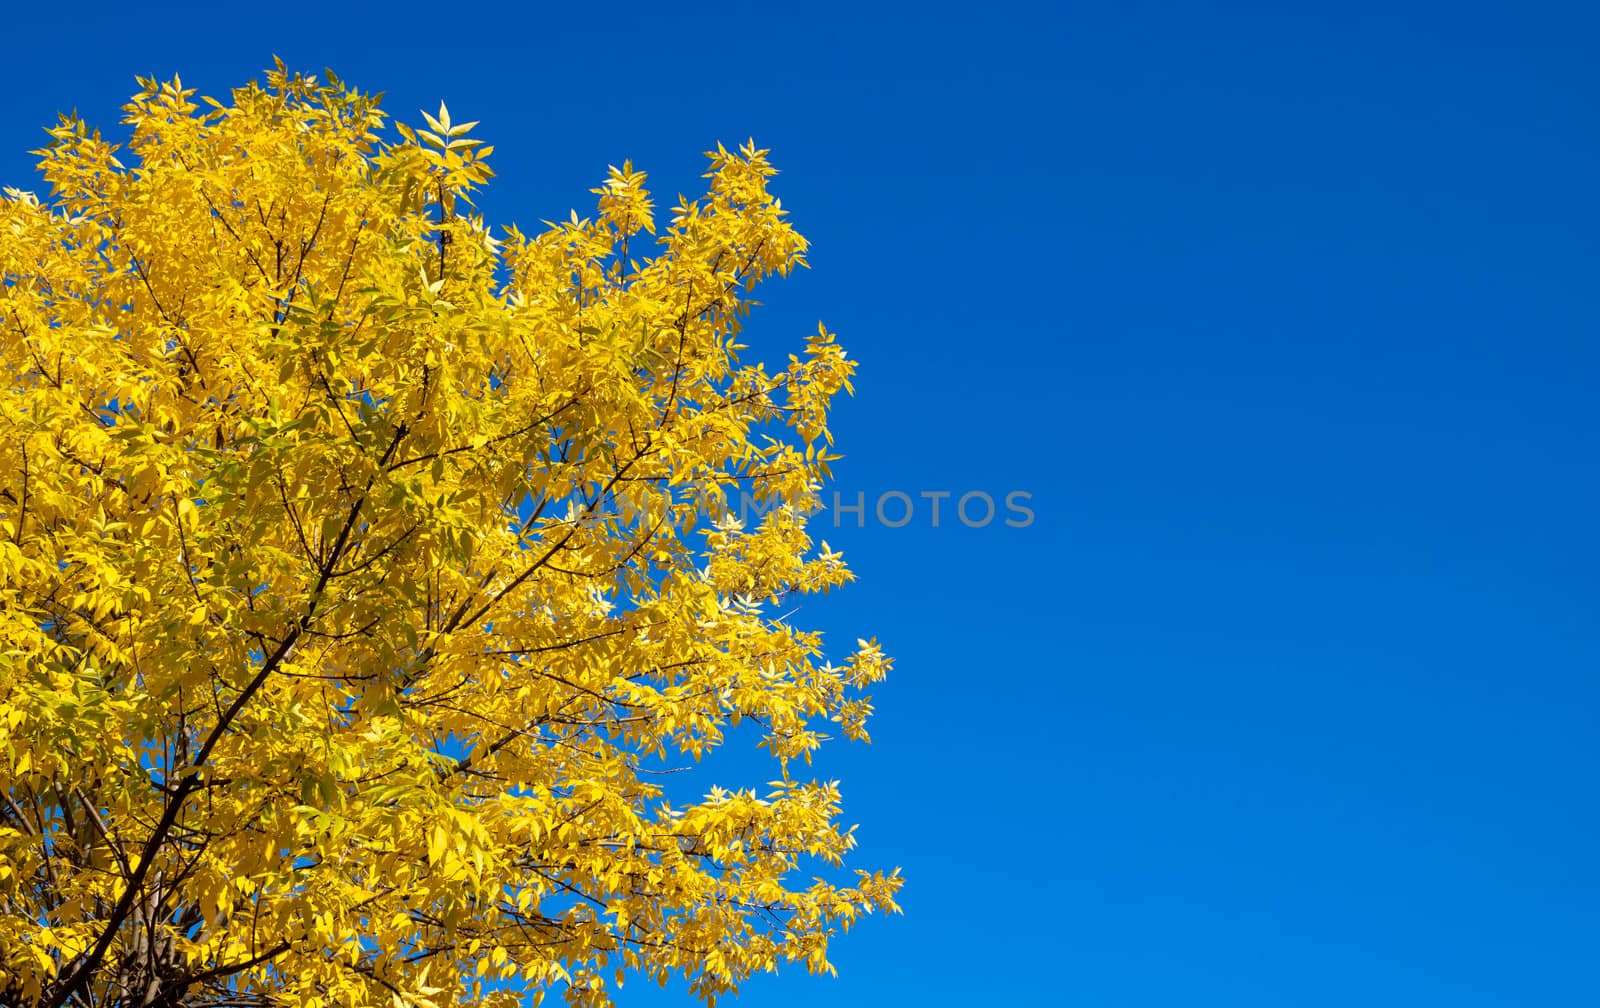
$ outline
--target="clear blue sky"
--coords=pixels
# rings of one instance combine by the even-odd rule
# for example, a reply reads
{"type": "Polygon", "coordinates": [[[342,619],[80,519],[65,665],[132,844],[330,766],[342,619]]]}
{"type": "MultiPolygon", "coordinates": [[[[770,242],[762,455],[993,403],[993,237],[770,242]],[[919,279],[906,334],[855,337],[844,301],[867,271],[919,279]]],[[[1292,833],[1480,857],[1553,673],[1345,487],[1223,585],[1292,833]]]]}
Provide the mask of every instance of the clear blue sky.
{"type": "MultiPolygon", "coordinates": [[[[218,7],[31,5],[7,13],[0,180],[32,186],[30,148],[62,108],[111,125],[137,74],[172,75],[217,95],[259,73],[275,52],[297,69],[332,67],[412,122],[443,99],[497,148],[489,217],[528,225],[586,208],[607,164],[631,158],[665,194],[697,191],[702,149],[754,135],[784,171],[776,188],[814,245],[811,272],[767,288],[747,342],[783,354],[824,318],[862,363],[857,397],[838,412],[841,492],[1028,491],[1036,518],[1028,528],[931,526],[925,499],[907,526],[828,529],[861,581],[803,614],[844,644],[873,632],[897,658],[868,747],[839,745],[821,771],[842,778],[864,865],[905,868],[904,918],[874,919],[837,945],[838,980],[791,973],[751,985],[742,1004],[857,1006],[1555,1006],[1600,1004],[1600,633],[1596,571],[1600,392],[1596,15],[1579,4],[1009,4],[958,7],[597,5],[259,6],[246,16],[218,7]]],[[[669,1004],[627,987],[625,1005],[669,1004]]]]}

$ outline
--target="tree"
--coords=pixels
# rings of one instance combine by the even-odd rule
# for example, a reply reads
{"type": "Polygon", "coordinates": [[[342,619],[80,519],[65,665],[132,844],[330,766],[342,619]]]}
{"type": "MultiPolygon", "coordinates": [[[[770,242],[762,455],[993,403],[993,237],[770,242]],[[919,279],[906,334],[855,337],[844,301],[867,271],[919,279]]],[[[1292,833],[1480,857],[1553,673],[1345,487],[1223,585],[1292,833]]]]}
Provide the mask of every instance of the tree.
{"type": "Polygon", "coordinates": [[[708,195],[679,203],[658,239],[644,174],[625,164],[598,187],[598,216],[494,239],[469,197],[491,177],[485,147],[446,111],[385,142],[378,100],[335,79],[289,74],[282,64],[223,103],[147,79],[126,107],[129,157],[76,117],[64,117],[39,155],[51,201],[9,188],[0,207],[3,392],[0,408],[0,1002],[23,1006],[512,1005],[560,986],[571,1004],[601,1006],[629,971],[663,982],[679,973],[704,1002],[785,961],[826,971],[829,937],[867,910],[893,909],[898,873],[844,874],[838,786],[789,775],[823,741],[819,721],[864,740],[865,687],[890,666],[873,641],[840,666],[822,660],[820,636],[773,615],[775,601],[847,582],[842,558],[805,531],[829,462],[828,405],[855,368],[825,328],[775,372],[739,360],[738,334],[756,281],[803,264],[806,244],[770,193],[767,151],[711,152],[708,195]],[[769,786],[690,798],[668,792],[669,770],[750,729],[776,760],[769,786]],[[715,516],[742,493],[771,507],[752,528],[715,516]]]}

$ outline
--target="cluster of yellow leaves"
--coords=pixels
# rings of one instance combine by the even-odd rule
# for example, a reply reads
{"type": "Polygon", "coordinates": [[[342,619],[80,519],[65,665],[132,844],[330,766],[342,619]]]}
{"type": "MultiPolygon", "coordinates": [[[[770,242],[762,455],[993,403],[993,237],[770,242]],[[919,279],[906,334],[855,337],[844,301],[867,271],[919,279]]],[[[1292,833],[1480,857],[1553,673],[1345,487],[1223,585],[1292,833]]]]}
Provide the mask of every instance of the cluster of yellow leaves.
{"type": "Polygon", "coordinates": [[[863,739],[867,687],[890,665],[870,641],[842,668],[821,661],[820,637],[766,614],[774,599],[848,581],[840,556],[813,550],[803,519],[827,473],[827,406],[854,368],[825,329],[778,374],[739,361],[736,341],[754,283],[802,264],[806,245],[767,188],[774,171],[755,146],[711,153],[707,197],[680,203],[661,227],[641,173],[624,164],[598,188],[598,215],[496,240],[469,208],[491,153],[446,111],[384,143],[378,102],[335,79],[288,74],[282,65],[222,103],[152,80],[127,105],[128,157],[77,118],[63,120],[40,155],[53,202],[8,189],[0,207],[0,1002],[23,1005],[189,1003],[256,997],[298,1008],[523,1004],[521,990],[561,987],[572,1004],[602,1006],[627,973],[685,977],[705,1001],[784,961],[826,971],[828,937],[867,910],[894,907],[897,875],[857,873],[855,881],[793,881],[812,864],[831,877],[852,844],[833,784],[792,780],[789,763],[820,746],[819,719],[863,739]],[[758,725],[782,772],[765,793],[716,791],[691,805],[669,803],[656,773],[714,746],[742,719],[758,725]],[[754,529],[699,520],[737,492],[775,503],[754,529]]]}

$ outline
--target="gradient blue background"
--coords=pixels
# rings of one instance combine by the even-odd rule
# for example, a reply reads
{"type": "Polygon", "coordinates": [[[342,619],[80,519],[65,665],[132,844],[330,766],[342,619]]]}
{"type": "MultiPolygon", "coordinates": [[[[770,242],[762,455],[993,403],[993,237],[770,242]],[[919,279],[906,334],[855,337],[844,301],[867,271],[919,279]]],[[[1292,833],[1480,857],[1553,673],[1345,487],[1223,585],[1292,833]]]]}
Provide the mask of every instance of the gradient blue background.
{"type": "MultiPolygon", "coordinates": [[[[837,980],[792,971],[751,984],[741,1003],[754,1005],[1389,1006],[1600,1004],[1597,622],[1597,246],[1596,17],[1581,4],[1115,4],[1061,7],[990,2],[962,7],[449,4],[347,8],[31,5],[9,11],[0,81],[0,180],[29,187],[38,129],[70,106],[111,127],[136,74],[172,75],[219,96],[281,56],[299,70],[334,68],[413,123],[442,99],[498,147],[488,216],[525,225],[587,209],[606,165],[631,157],[664,196],[698,191],[702,149],[754,135],[784,171],[775,187],[814,246],[812,271],[766,288],[748,340],[765,356],[786,353],[823,317],[862,363],[857,397],[838,411],[841,492],[1029,491],[1037,518],[1029,528],[931,526],[925,506],[907,527],[823,530],[853,561],[859,584],[801,613],[838,642],[875,632],[898,661],[879,698],[874,745],[832,747],[820,772],[842,778],[864,865],[905,868],[904,918],[874,919],[836,945],[837,980]]],[[[629,984],[624,1005],[672,1003],[629,984]]]]}

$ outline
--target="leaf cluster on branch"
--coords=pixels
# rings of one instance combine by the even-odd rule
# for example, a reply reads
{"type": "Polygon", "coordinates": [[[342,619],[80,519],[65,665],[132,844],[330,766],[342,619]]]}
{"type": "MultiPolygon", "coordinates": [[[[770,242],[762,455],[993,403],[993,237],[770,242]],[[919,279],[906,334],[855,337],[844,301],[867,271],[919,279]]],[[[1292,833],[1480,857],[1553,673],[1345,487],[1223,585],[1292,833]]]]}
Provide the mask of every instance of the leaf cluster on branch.
{"type": "Polygon", "coordinates": [[[334,78],[290,74],[279,62],[266,80],[199,103],[180,82],[139,81],[125,152],[76,117],[63,118],[40,157],[51,200],[8,188],[0,213],[0,1004],[35,1007],[519,1005],[559,987],[572,1005],[604,1005],[627,976],[684,978],[705,1002],[789,961],[826,971],[829,937],[867,911],[894,908],[898,873],[839,873],[850,847],[836,784],[790,776],[825,739],[824,726],[864,740],[868,687],[890,664],[870,640],[838,667],[822,659],[820,636],[772,614],[777,601],[848,581],[840,555],[810,541],[805,519],[829,470],[828,405],[855,367],[824,327],[778,371],[740,362],[738,337],[756,282],[803,265],[806,246],[767,187],[775,171],[755,145],[710,153],[708,193],[659,222],[642,173],[625,164],[597,188],[597,216],[495,237],[471,207],[492,153],[446,111],[386,142],[379,102],[334,78]],[[747,721],[775,760],[770,785],[684,800],[666,794],[663,774],[716,746],[747,721]],[[743,493],[770,505],[754,527],[703,519],[743,493]]]}

